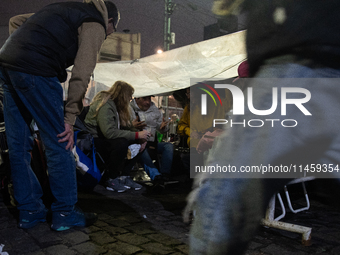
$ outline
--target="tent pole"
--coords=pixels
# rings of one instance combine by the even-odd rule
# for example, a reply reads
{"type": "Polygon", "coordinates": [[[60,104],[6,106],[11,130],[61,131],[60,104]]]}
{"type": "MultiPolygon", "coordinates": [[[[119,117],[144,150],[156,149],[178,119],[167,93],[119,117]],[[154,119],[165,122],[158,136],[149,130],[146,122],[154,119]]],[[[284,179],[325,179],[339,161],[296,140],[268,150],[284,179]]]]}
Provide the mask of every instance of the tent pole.
{"type": "Polygon", "coordinates": [[[164,28],[164,47],[163,51],[167,51],[170,50],[170,44],[172,43],[171,34],[171,16],[173,12],[176,5],[172,3],[172,0],[165,0],[165,9],[164,28]]]}

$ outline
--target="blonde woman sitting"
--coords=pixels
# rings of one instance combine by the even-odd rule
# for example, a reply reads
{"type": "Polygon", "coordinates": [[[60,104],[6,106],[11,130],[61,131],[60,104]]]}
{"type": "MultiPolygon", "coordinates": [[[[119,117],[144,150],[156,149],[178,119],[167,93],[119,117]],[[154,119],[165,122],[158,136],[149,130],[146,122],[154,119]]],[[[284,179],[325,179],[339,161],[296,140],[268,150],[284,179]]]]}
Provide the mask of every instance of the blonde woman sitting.
{"type": "Polygon", "coordinates": [[[136,160],[137,156],[130,160],[126,159],[129,145],[135,143],[142,144],[140,152],[145,148],[145,143],[150,133],[146,130],[137,132],[133,131],[133,126],[131,122],[129,108],[129,104],[135,89],[128,83],[121,81],[116,81],[108,91],[101,91],[94,97],[85,119],[85,124],[88,130],[93,136],[96,149],[105,161],[105,168],[108,178],[106,182],[107,189],[112,191],[123,192],[130,188],[137,190],[143,187],[136,183],[129,177],[129,173],[136,160]],[[122,130],[121,127],[131,127],[131,130],[122,130]]]}

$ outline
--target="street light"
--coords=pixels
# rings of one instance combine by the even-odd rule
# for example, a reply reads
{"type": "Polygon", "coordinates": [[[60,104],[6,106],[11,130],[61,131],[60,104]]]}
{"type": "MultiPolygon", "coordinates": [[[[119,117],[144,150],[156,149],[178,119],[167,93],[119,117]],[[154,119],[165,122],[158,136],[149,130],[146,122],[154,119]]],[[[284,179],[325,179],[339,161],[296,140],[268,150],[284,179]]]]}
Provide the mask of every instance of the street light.
{"type": "Polygon", "coordinates": [[[164,51],[168,51],[170,49],[170,45],[172,41],[171,30],[171,16],[173,12],[176,5],[177,4],[172,3],[172,0],[165,0],[165,11],[164,30],[164,51]]]}

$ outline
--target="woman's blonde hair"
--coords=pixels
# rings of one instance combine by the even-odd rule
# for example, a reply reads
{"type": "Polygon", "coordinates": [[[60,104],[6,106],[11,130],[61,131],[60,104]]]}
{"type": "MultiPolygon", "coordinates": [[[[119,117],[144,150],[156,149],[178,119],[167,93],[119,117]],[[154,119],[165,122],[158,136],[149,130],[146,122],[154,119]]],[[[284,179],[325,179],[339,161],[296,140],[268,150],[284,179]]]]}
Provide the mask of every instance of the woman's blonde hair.
{"type": "Polygon", "coordinates": [[[100,101],[100,102],[97,107],[96,110],[95,116],[97,116],[100,109],[108,100],[108,99],[112,99],[116,105],[120,120],[122,126],[130,126],[131,124],[130,117],[129,104],[131,99],[134,92],[134,88],[129,84],[123,81],[116,81],[109,90],[100,92],[94,97],[92,103],[91,101],[91,105],[98,101],[100,101]]]}

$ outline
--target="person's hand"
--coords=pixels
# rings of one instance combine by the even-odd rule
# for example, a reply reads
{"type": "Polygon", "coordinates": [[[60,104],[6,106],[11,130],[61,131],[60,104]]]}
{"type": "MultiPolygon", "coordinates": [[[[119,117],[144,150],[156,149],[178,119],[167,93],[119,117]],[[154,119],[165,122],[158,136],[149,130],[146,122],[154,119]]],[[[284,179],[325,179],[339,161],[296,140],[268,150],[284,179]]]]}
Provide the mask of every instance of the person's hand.
{"type": "Polygon", "coordinates": [[[151,135],[149,131],[145,130],[138,132],[138,139],[147,140],[148,140],[148,139],[151,135]]]}
{"type": "Polygon", "coordinates": [[[203,151],[200,149],[196,148],[196,151],[199,153],[197,154],[202,154],[203,151]]]}
{"type": "Polygon", "coordinates": [[[138,121],[138,117],[135,117],[137,118],[133,120],[132,123],[133,127],[138,128],[136,129],[141,130],[145,127],[146,127],[145,121],[138,121]]]}
{"type": "Polygon", "coordinates": [[[168,125],[169,121],[165,121],[165,120],[164,116],[162,122],[160,126],[160,130],[164,129],[167,125],[168,125]]]}
{"type": "Polygon", "coordinates": [[[64,148],[67,150],[71,150],[73,149],[74,141],[74,137],[73,126],[67,123],[65,123],[65,131],[60,134],[57,135],[57,137],[62,138],[57,141],[60,143],[67,142],[68,140],[67,146],[64,148]]]}
{"type": "Polygon", "coordinates": [[[146,140],[145,142],[141,144],[141,147],[139,151],[140,152],[144,151],[145,148],[147,144],[146,140]]]}
{"type": "Polygon", "coordinates": [[[190,136],[192,137],[190,138],[201,139],[201,135],[196,131],[191,131],[190,136]]]}

